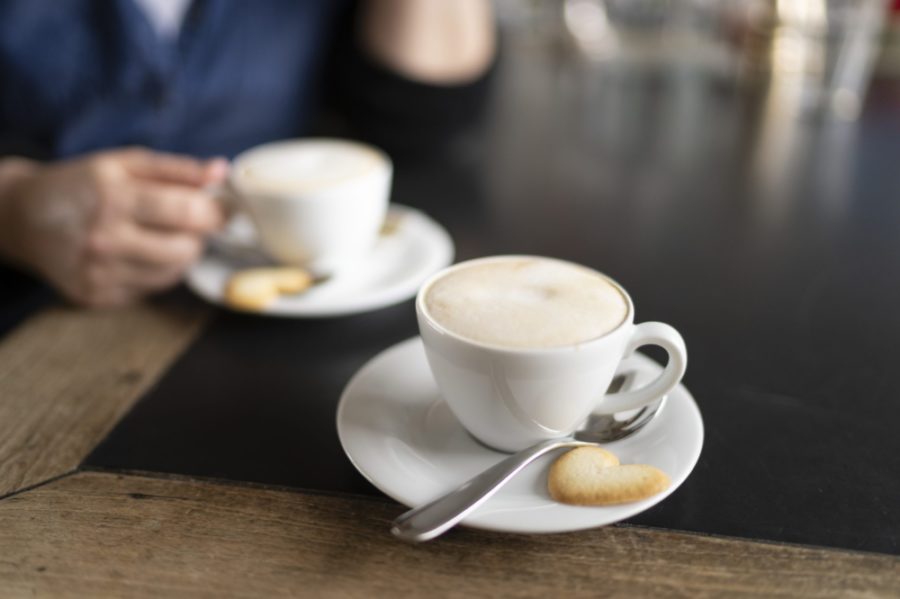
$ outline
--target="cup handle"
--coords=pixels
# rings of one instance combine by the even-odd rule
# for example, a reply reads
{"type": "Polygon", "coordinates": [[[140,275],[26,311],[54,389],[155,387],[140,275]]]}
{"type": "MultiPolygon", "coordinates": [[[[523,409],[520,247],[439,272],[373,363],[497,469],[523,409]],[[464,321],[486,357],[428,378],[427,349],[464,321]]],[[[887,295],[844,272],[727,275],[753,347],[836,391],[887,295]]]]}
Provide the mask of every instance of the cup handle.
{"type": "Polygon", "coordinates": [[[646,322],[637,325],[627,346],[624,356],[629,356],[639,347],[646,345],[656,345],[661,347],[668,353],[668,363],[663,372],[651,383],[638,389],[609,394],[603,397],[599,411],[606,413],[612,413],[635,409],[654,401],[669,393],[679,382],[685,373],[687,362],[687,355],[685,343],[678,331],[669,325],[659,322],[646,322]]]}
{"type": "Polygon", "coordinates": [[[205,191],[213,196],[217,201],[221,203],[228,217],[232,216],[236,212],[240,210],[240,196],[229,179],[221,183],[213,184],[206,187],[205,191]]]}

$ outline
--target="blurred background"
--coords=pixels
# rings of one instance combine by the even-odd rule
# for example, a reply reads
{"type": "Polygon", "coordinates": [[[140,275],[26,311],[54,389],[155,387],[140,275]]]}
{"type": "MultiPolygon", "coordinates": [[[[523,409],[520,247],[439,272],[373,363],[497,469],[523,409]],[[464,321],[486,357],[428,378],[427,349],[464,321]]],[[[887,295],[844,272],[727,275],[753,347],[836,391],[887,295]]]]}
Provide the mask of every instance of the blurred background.
{"type": "Polygon", "coordinates": [[[492,157],[506,168],[520,170],[524,179],[498,178],[533,190],[529,175],[573,178],[585,187],[650,199],[660,185],[671,186],[696,177],[708,165],[736,167],[745,182],[762,188],[768,198],[789,195],[812,168],[825,202],[840,202],[852,162],[855,128],[867,101],[874,110],[894,108],[898,100],[897,78],[900,72],[900,3],[883,0],[560,0],[554,1],[496,0],[496,6],[504,37],[504,53],[494,105],[503,109],[492,114],[492,157]],[[521,132],[525,140],[507,128],[534,122],[521,132]],[[547,147],[547,154],[529,151],[535,143],[547,147]],[[546,173],[548,159],[563,172],[546,173]],[[557,149],[566,155],[557,161],[552,153],[557,149]]]}

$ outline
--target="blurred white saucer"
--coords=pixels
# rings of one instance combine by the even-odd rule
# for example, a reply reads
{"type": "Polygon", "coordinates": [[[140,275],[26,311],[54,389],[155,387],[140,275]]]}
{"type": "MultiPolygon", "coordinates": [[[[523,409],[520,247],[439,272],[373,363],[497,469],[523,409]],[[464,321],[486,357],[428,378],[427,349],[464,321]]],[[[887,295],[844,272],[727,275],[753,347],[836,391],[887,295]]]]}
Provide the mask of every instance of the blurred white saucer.
{"type": "MultiPolygon", "coordinates": [[[[351,270],[337,275],[318,284],[302,294],[283,296],[258,314],[271,316],[308,318],[340,316],[374,310],[412,298],[420,286],[430,275],[451,263],[454,255],[454,245],[446,230],[419,210],[392,203],[381,236],[367,257],[351,270]]],[[[255,231],[246,215],[237,214],[229,223],[224,231],[212,239],[205,256],[187,272],[186,283],[195,293],[212,303],[224,306],[224,288],[230,276],[238,270],[272,263],[258,246],[255,231]]]]}

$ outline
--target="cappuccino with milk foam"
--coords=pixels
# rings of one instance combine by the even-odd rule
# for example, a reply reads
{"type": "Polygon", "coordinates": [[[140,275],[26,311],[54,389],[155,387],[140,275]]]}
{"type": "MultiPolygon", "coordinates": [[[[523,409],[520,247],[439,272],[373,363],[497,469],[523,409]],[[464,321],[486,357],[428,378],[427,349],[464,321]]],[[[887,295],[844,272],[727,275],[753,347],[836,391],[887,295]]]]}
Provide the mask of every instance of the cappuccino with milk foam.
{"type": "Polygon", "coordinates": [[[339,141],[324,140],[309,143],[287,144],[273,144],[271,149],[252,152],[236,167],[234,175],[241,188],[250,193],[264,193],[285,194],[308,193],[352,182],[357,179],[366,177],[385,162],[384,157],[375,150],[364,145],[339,141]]]}
{"type": "Polygon", "coordinates": [[[511,256],[495,260],[478,261],[453,269],[433,282],[425,292],[424,303],[428,316],[448,332],[477,343],[514,349],[544,349],[577,345],[603,336],[619,327],[627,319],[629,306],[624,294],[615,283],[593,270],[567,262],[550,258],[511,256]]]}

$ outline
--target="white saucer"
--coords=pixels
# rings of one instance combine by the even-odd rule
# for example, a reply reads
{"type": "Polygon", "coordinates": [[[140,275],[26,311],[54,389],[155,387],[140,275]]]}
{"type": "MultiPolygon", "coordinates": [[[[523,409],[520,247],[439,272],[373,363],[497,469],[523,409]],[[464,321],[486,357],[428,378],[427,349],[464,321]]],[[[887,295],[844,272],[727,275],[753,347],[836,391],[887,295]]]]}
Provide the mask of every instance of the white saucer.
{"type": "MultiPolygon", "coordinates": [[[[344,450],[356,468],[377,488],[407,506],[419,506],[449,491],[507,456],[479,444],[463,429],[439,395],[427,364],[421,339],[417,337],[391,347],[373,358],[353,377],[342,394],[337,413],[337,430],[344,450]]],[[[633,436],[606,445],[624,464],[639,463],[655,465],[671,476],[672,486],[665,492],[640,502],[608,507],[578,507],[553,502],[546,489],[546,473],[557,452],[542,458],[528,467],[463,522],[466,526],[490,530],[525,533],[563,532],[602,526],[628,518],[656,505],[683,483],[698,461],[705,433],[699,409],[688,391],[680,384],[669,396],[667,404],[654,420],[633,436]]],[[[638,371],[640,378],[654,378],[662,367],[642,354],[636,354],[621,365],[638,371]]]]}
{"type": "MultiPolygon", "coordinates": [[[[306,292],[292,296],[284,296],[260,313],[265,315],[289,317],[323,317],[344,315],[372,310],[394,304],[414,296],[420,286],[429,276],[452,262],[455,249],[450,236],[440,225],[422,212],[402,205],[392,204],[388,216],[385,229],[369,255],[351,271],[322,282],[306,292]]],[[[257,247],[255,231],[246,216],[239,214],[233,218],[224,232],[212,240],[204,257],[190,269],[186,278],[187,285],[198,295],[215,304],[224,305],[223,293],[226,282],[236,269],[271,263],[257,247]]]]}

